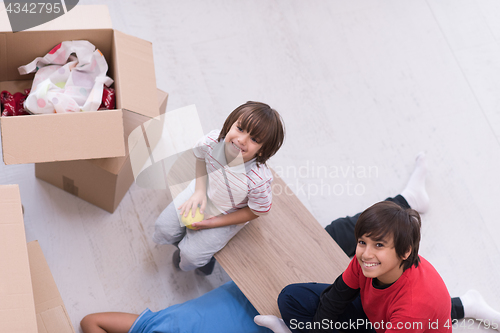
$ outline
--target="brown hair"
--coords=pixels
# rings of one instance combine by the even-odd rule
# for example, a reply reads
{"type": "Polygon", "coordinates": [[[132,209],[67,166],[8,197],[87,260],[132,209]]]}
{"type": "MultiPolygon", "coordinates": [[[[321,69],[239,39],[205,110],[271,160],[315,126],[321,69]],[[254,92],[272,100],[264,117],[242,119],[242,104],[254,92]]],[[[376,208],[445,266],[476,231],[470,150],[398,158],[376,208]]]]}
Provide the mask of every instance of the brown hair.
{"type": "Polygon", "coordinates": [[[227,118],[220,133],[218,140],[224,139],[233,124],[238,121],[241,128],[246,131],[260,143],[262,143],[262,147],[257,154],[256,159],[257,164],[263,164],[280,149],[283,143],[285,133],[283,121],[279,113],[268,105],[263,103],[249,101],[235,109],[227,118]]]}
{"type": "Polygon", "coordinates": [[[396,253],[402,260],[406,253],[411,250],[410,256],[401,263],[403,266],[403,271],[413,266],[418,267],[420,260],[418,256],[419,244],[421,236],[420,232],[421,224],[421,220],[418,212],[412,209],[406,209],[393,202],[388,201],[384,201],[375,204],[364,211],[359,217],[355,227],[355,236],[357,240],[364,235],[376,241],[384,239],[387,235],[392,235],[396,253]]]}

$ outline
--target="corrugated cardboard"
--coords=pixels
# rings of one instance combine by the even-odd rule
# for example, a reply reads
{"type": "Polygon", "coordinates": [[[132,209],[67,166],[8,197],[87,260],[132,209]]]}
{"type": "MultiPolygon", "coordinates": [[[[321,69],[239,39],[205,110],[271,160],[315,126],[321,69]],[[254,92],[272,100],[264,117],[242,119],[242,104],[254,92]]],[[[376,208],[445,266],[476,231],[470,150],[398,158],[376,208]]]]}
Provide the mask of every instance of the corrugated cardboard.
{"type": "Polygon", "coordinates": [[[37,327],[32,285],[30,274],[23,218],[22,213],[20,193],[18,185],[0,185],[0,192],[0,303],[0,332],[33,333],[37,333],[37,327]]]}
{"type": "Polygon", "coordinates": [[[75,333],[56,285],[37,240],[26,245],[25,233],[20,194],[18,185],[0,185],[0,326],[0,333],[75,333]]]}
{"type": "Polygon", "coordinates": [[[60,294],[51,272],[38,241],[34,241],[27,244],[29,259],[29,264],[31,275],[38,333],[74,333],[74,330],[60,294]]]}
{"type": "MultiPolygon", "coordinates": [[[[156,102],[156,83],[151,43],[106,27],[110,21],[106,6],[82,6],[78,5],[68,13],[41,26],[17,33],[7,32],[0,32],[0,90],[7,90],[13,93],[30,87],[34,74],[20,76],[17,68],[30,62],[38,56],[43,56],[60,42],[68,40],[87,40],[94,44],[105,56],[109,67],[108,75],[115,80],[117,110],[108,111],[88,112],[84,122],[80,113],[42,115],[33,115],[1,118],[3,156],[5,164],[31,163],[125,156],[126,148],[122,118],[132,119],[136,118],[132,113],[152,118],[160,115],[156,102]],[[58,129],[42,132],[38,122],[50,123],[58,129]],[[96,18],[103,19],[103,23],[94,24],[96,18]],[[107,130],[102,130],[103,125],[107,130]],[[110,117],[110,113],[116,114],[110,117]]],[[[8,21],[6,12],[0,10],[0,22],[8,21]]],[[[138,121],[137,126],[144,121],[138,121]]],[[[0,27],[5,28],[3,23],[0,27]]]]}
{"type": "Polygon", "coordinates": [[[114,111],[100,111],[98,120],[96,120],[96,114],[92,112],[84,112],[72,114],[68,113],[55,115],[17,116],[2,120],[2,141],[4,149],[4,160],[7,165],[12,162],[25,161],[61,160],[61,158],[73,160],[87,156],[104,157],[111,156],[120,151],[124,145],[123,138],[117,135],[123,132],[122,113],[114,111]],[[99,145],[87,145],[88,141],[98,140],[99,145]],[[103,134],[98,137],[92,137],[94,131],[103,134]]]}
{"type": "MultiPolygon", "coordinates": [[[[40,163],[35,163],[35,173],[36,177],[64,190],[111,213],[113,213],[134,181],[134,178],[130,161],[129,153],[124,157],[71,161],[40,163]]],[[[126,137],[137,127],[137,123],[142,123],[150,118],[132,113],[128,113],[125,119],[125,133],[126,137]]],[[[168,94],[158,89],[157,97],[160,113],[164,113],[166,109],[168,94]]],[[[157,142],[148,141],[150,147],[154,147],[157,142]]]]}

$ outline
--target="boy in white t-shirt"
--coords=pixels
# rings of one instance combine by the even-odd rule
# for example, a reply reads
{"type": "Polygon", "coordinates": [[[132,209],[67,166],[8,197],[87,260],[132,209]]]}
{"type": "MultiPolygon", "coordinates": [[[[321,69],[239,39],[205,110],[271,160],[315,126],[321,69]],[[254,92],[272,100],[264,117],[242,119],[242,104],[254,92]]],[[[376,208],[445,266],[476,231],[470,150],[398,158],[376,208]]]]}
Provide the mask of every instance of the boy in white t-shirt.
{"type": "Polygon", "coordinates": [[[196,158],[196,177],[184,191],[180,193],[161,214],[155,224],[154,241],[159,244],[178,244],[179,250],[174,253],[173,264],[184,271],[196,269],[201,273],[207,275],[211,273],[215,260],[212,256],[225,246],[230,239],[249,221],[269,212],[272,204],[272,173],[264,163],[278,151],[284,141],[284,127],[280,115],[266,104],[257,102],[247,102],[234,110],[227,118],[221,130],[214,130],[202,138],[192,150],[196,158]],[[190,211],[194,218],[197,207],[207,219],[191,224],[192,229],[188,229],[179,222],[181,215],[187,216],[190,211]]]}

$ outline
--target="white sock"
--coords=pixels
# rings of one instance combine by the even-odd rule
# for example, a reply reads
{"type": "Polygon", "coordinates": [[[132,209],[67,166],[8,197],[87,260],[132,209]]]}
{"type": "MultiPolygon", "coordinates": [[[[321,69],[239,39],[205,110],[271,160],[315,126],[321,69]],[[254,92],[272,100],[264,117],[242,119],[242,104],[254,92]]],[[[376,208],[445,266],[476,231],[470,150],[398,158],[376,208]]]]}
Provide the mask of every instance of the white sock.
{"type": "Polygon", "coordinates": [[[429,205],[429,197],[426,191],[425,186],[425,182],[427,170],[427,164],[425,154],[424,152],[420,152],[417,156],[415,164],[415,168],[405,188],[401,193],[401,194],[406,200],[412,209],[415,209],[418,213],[423,213],[427,212],[429,205]]]}
{"type": "Polygon", "coordinates": [[[291,333],[291,332],[286,325],[283,320],[273,315],[258,315],[254,317],[254,321],[257,325],[262,326],[268,328],[274,332],[275,333],[291,333]]]}
{"type": "Polygon", "coordinates": [[[491,308],[485,301],[482,296],[478,291],[474,290],[468,290],[464,295],[460,297],[460,299],[464,308],[464,318],[471,318],[485,322],[485,323],[493,326],[496,323],[500,331],[500,313],[491,308]]]}

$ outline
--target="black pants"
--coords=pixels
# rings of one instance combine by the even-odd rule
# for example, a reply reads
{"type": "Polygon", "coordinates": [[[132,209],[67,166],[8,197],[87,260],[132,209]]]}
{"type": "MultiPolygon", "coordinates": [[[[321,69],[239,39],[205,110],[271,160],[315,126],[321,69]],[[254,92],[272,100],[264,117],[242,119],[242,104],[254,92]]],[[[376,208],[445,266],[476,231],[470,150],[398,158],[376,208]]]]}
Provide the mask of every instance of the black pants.
{"type": "Polygon", "coordinates": [[[278,305],[282,318],[292,333],[311,332],[306,325],[319,325],[312,331],[317,332],[319,331],[332,333],[356,331],[354,332],[376,333],[369,321],[362,306],[361,299],[359,295],[355,300],[347,305],[342,314],[339,315],[334,323],[312,322],[319,304],[321,293],[331,285],[318,283],[299,283],[286,286],[281,292],[278,298],[278,305]]]}
{"type": "MultiPolygon", "coordinates": [[[[349,257],[354,257],[357,243],[354,234],[354,229],[357,221],[361,213],[359,213],[351,217],[347,217],[336,219],[329,225],[324,228],[329,234],[349,257]]],[[[455,319],[460,319],[464,318],[464,309],[461,301],[459,297],[451,299],[452,306],[451,315],[452,320],[455,319]]],[[[384,201],[392,201],[406,209],[410,207],[404,196],[398,195],[393,198],[388,198],[384,201]]]]}

